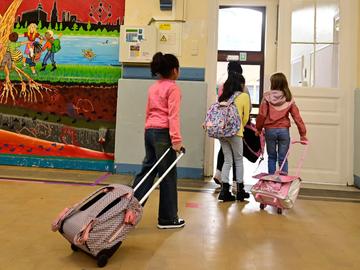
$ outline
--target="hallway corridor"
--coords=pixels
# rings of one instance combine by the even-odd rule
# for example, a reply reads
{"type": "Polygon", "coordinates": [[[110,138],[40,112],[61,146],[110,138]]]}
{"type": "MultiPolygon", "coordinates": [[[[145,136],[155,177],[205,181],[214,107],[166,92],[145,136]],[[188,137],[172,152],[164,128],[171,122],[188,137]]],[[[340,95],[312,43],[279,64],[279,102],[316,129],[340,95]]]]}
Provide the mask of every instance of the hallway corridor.
{"type": "MultiPolygon", "coordinates": [[[[158,191],[154,192],[146,206],[143,218],[138,227],[133,231],[110,261],[105,269],[133,269],[174,270],[179,269],[198,270],[221,269],[258,270],[269,269],[344,270],[359,269],[360,261],[357,248],[360,244],[360,199],[357,191],[349,192],[356,196],[347,202],[324,196],[316,198],[311,195],[301,195],[294,208],[281,216],[269,207],[260,212],[258,204],[251,199],[249,203],[218,203],[214,192],[209,188],[194,188],[182,181],[180,190],[189,190],[179,192],[179,213],[187,222],[185,228],[178,230],[160,230],[156,229],[157,215],[158,191]]],[[[97,187],[21,182],[0,181],[1,220],[0,227],[1,250],[0,257],[0,270],[68,270],[77,269],[81,270],[96,269],[96,261],[81,252],[73,253],[68,243],[59,234],[50,232],[50,223],[62,209],[78,201],[97,187]]]]}

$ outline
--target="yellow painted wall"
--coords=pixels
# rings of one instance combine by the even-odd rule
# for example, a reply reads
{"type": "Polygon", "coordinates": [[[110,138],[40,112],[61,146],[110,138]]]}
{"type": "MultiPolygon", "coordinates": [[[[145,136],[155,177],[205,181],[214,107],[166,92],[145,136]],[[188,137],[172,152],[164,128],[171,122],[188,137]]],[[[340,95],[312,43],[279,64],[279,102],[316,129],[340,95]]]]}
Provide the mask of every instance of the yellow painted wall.
{"type": "MultiPolygon", "coordinates": [[[[354,138],[354,173],[359,179],[360,175],[360,35],[358,35],[358,47],[357,45],[358,51],[358,82],[357,86],[358,88],[355,92],[355,125],[354,129],[355,133],[354,138]]],[[[360,4],[359,6],[358,27],[357,31],[360,31],[360,4]]]]}
{"type": "Polygon", "coordinates": [[[175,1],[175,12],[167,11],[160,11],[160,7],[159,0],[126,0],[125,11],[125,25],[147,25],[152,18],[158,19],[169,20],[175,19],[180,20],[185,19],[186,22],[182,24],[182,34],[181,55],[179,58],[181,66],[186,67],[205,67],[206,63],[206,56],[208,25],[208,0],[179,0],[175,1]],[[192,55],[192,50],[194,46],[198,46],[198,55],[192,55]]]}
{"type": "MultiPolygon", "coordinates": [[[[354,137],[354,176],[355,174],[358,179],[360,176],[360,126],[359,121],[360,123],[360,35],[358,35],[358,47],[357,45],[358,51],[358,81],[357,85],[358,89],[355,90],[355,113],[354,118],[355,116],[354,137]]],[[[360,18],[359,21],[358,31],[360,31],[360,18]]],[[[359,6],[359,16],[360,14],[360,4],[359,6]]]]}
{"type": "Polygon", "coordinates": [[[358,177],[360,177],[360,89],[355,90],[355,113],[354,140],[354,174],[358,177]]]}
{"type": "MultiPolygon", "coordinates": [[[[360,89],[360,35],[358,35],[358,47],[357,45],[358,51],[358,86],[360,89]]],[[[359,16],[358,17],[358,27],[357,31],[360,31],[360,5],[359,3],[358,12],[359,16]]]]}

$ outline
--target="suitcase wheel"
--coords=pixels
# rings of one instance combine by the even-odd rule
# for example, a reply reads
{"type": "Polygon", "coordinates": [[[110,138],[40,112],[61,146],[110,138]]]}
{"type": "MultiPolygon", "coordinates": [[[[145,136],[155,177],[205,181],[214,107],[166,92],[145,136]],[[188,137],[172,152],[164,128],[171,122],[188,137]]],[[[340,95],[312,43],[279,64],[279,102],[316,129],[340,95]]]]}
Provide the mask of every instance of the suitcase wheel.
{"type": "Polygon", "coordinates": [[[75,252],[79,251],[79,249],[76,245],[72,244],[71,245],[71,249],[75,252]]]}
{"type": "Polygon", "coordinates": [[[260,203],[260,209],[263,210],[265,209],[266,205],[262,203],[260,203]]]}
{"type": "Polygon", "coordinates": [[[102,267],[106,266],[106,265],[108,261],[108,257],[109,259],[108,255],[107,255],[103,253],[104,254],[99,254],[97,257],[97,263],[98,267],[102,268],[102,267]]]}
{"type": "Polygon", "coordinates": [[[277,208],[277,212],[280,216],[282,213],[282,209],[281,208],[277,208]]]}
{"type": "Polygon", "coordinates": [[[120,242],[116,244],[110,248],[109,249],[105,249],[99,252],[100,253],[96,256],[98,268],[99,266],[100,268],[106,266],[110,257],[112,257],[112,256],[121,245],[122,243],[120,240],[120,242]]]}

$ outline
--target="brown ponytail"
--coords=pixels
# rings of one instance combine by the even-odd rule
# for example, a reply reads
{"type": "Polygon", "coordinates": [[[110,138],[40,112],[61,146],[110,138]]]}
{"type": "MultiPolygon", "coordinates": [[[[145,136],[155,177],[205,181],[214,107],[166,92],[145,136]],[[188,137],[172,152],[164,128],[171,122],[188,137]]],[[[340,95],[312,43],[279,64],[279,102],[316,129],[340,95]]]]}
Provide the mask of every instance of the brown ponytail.
{"type": "Polygon", "coordinates": [[[271,85],[270,89],[273,90],[279,90],[283,92],[286,98],[286,101],[291,101],[292,97],[292,94],[289,88],[288,83],[288,82],[285,75],[282,73],[276,73],[272,75],[270,79],[271,85]]]}

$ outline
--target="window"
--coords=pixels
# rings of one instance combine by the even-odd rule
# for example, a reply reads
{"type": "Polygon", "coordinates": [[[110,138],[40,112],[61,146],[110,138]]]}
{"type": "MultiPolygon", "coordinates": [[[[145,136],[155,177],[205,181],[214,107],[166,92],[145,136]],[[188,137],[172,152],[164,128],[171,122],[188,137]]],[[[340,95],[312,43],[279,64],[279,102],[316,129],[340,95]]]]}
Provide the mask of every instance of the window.
{"type": "Polygon", "coordinates": [[[262,49],[263,16],[263,11],[261,11],[248,8],[234,7],[223,7],[219,10],[218,43],[218,50],[233,51],[255,51],[260,52],[262,49]]]}
{"type": "Polygon", "coordinates": [[[293,0],[292,25],[291,48],[291,85],[295,86],[310,87],[321,87],[336,88],[338,84],[339,69],[338,64],[338,52],[339,44],[338,40],[339,34],[339,7],[338,0],[293,0]]]}

